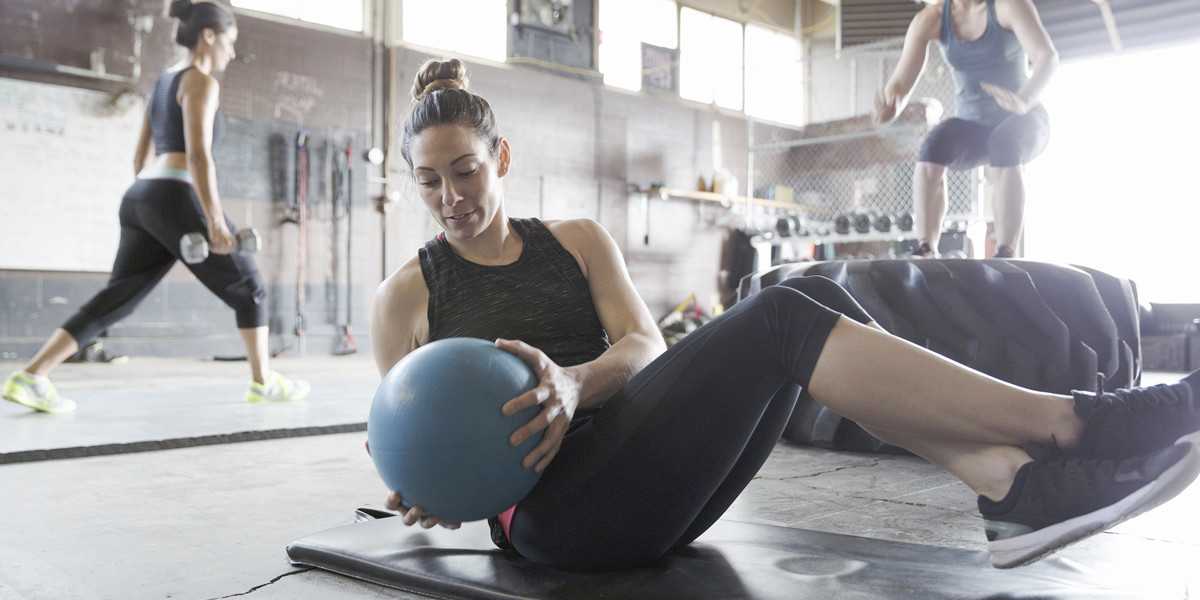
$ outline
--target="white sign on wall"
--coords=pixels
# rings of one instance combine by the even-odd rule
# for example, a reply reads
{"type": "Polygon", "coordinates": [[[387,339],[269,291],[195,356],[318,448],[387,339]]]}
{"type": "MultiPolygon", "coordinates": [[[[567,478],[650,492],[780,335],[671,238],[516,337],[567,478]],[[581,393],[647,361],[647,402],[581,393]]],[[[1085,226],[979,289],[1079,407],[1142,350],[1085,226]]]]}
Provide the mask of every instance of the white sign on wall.
{"type": "Polygon", "coordinates": [[[118,211],[123,193],[134,180],[132,157],[143,117],[144,102],[123,102],[115,107],[110,94],[76,88],[0,78],[0,269],[109,272],[119,239],[118,211]]]}

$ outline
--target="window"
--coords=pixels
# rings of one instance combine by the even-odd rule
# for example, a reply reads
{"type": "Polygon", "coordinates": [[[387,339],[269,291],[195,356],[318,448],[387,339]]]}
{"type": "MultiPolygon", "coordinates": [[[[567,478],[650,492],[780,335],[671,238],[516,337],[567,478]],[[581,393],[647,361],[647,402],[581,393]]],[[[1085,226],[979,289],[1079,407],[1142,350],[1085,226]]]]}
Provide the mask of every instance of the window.
{"type": "Polygon", "coordinates": [[[804,105],[804,86],[800,44],[796,36],[749,24],[746,29],[746,113],[753,117],[791,125],[801,125],[805,122],[804,105]]]}
{"type": "Polygon", "coordinates": [[[1194,224],[1200,223],[1200,203],[1196,202],[1195,140],[1200,138],[1200,122],[1195,117],[1196,78],[1179,74],[1193,72],[1200,59],[1200,44],[1123,53],[1062,64],[1042,98],[1051,118],[1052,136],[1044,154],[1028,165],[1027,255],[1034,259],[1085,265],[1136,280],[1140,300],[1161,303],[1200,303],[1200,281],[1192,267],[1197,248],[1194,224]]]}
{"type": "Polygon", "coordinates": [[[677,9],[675,0],[600,0],[599,9],[600,35],[599,58],[599,69],[604,75],[604,82],[615,87],[636,91],[641,89],[642,79],[642,67],[641,44],[646,43],[668,48],[676,48],[678,44],[677,27],[677,9]]]}
{"type": "Polygon", "coordinates": [[[741,110],[743,106],[743,25],[733,21],[684,7],[680,14],[680,94],[683,98],[704,103],[713,103],[728,109],[741,110]]]}
{"type": "Polygon", "coordinates": [[[303,21],[353,31],[364,31],[364,2],[355,0],[332,2],[325,0],[233,0],[231,4],[235,7],[292,18],[303,21]]]}
{"type": "Polygon", "coordinates": [[[505,61],[507,56],[507,2],[496,0],[402,0],[402,38],[408,43],[501,62],[505,61]]]}

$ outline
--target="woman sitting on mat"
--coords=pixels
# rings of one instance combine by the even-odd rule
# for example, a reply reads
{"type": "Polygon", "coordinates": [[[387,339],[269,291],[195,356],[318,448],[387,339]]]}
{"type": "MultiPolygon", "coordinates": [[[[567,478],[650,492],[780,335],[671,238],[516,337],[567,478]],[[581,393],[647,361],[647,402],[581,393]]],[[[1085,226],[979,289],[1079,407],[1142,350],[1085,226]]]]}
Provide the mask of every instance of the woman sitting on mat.
{"type": "Polygon", "coordinates": [[[923,69],[928,45],[937,40],[956,80],[956,115],[941,122],[929,132],[921,146],[914,174],[913,199],[921,243],[915,255],[935,257],[946,210],[946,169],[961,170],[987,165],[987,179],[994,187],[995,257],[1014,257],[1023,226],[1025,194],[1022,166],[1040,154],[1049,139],[1048,115],[1038,100],[1058,65],[1058,55],[1031,0],[925,0],[928,4],[914,18],[907,31],[900,58],[891,77],[875,99],[875,122],[890,122],[901,112],[923,69]]]}
{"type": "MultiPolygon", "coordinates": [[[[381,374],[418,346],[443,338],[463,336],[491,340],[526,361],[539,376],[540,386],[504,405],[505,415],[539,404],[541,413],[511,436],[514,446],[543,429],[545,437],[523,464],[542,473],[539,484],[519,505],[492,520],[494,539],[532,561],[569,569],[618,568],[646,563],[694,540],[721,516],[765,462],[793,410],[794,396],[777,393],[788,384],[800,384],[817,400],[876,434],[947,469],[976,492],[995,566],[1009,567],[1029,562],[1161,503],[1186,487],[1200,470],[1200,454],[1190,440],[1176,441],[1200,427],[1193,396],[1200,374],[1174,385],[1067,396],[1022,389],[959,365],[881,330],[848,294],[828,278],[794,278],[744,300],[667,350],[645,303],[633,287],[617,244],[599,224],[586,219],[547,221],[507,217],[502,184],[515,151],[499,133],[489,102],[467,89],[466,71],[458,60],[426,62],[417,75],[402,144],[424,204],[444,230],[380,285],[373,311],[372,341],[381,374]]],[[[404,522],[431,528],[440,521],[416,507],[404,507],[404,522]]],[[[403,489],[388,496],[389,508],[401,509],[403,489]]]]}
{"type": "Polygon", "coordinates": [[[137,180],[124,195],[120,209],[120,241],[108,284],[53,333],[25,368],[10,375],[3,385],[3,398],[42,412],[57,413],[73,411],[76,403],[59,395],[47,377],[48,373],[114,323],[130,315],[181,257],[180,239],[188,233],[204,233],[212,252],[204,261],[186,266],[210,290],[235,311],[237,326],[246,349],[252,380],[244,398],[250,402],[299,400],[308,394],[308,383],[289,379],[269,370],[266,289],[252,257],[233,253],[235,224],[224,214],[219,198],[212,152],[220,87],[213,74],[221,72],[235,56],[236,22],[230,10],[214,2],[173,1],[169,13],[180,20],[175,41],[189,50],[185,60],[159,77],[148,106],[133,160],[137,180]],[[147,165],[147,154],[153,141],[156,157],[147,165]]]}

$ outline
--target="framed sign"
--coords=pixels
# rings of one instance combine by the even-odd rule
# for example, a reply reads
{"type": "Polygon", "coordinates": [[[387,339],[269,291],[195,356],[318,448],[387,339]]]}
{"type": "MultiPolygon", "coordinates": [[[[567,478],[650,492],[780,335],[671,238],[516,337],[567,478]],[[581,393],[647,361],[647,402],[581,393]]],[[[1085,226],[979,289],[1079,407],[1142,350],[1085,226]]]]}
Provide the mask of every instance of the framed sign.
{"type": "Polygon", "coordinates": [[[642,43],[642,88],[676,92],[678,88],[678,50],[642,43]]]}

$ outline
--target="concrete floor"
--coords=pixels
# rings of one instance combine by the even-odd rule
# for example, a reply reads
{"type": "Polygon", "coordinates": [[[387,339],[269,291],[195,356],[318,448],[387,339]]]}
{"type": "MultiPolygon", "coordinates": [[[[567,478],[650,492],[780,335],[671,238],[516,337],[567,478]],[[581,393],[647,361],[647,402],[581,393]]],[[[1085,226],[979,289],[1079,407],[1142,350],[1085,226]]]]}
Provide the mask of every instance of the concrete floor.
{"type": "MultiPolygon", "coordinates": [[[[415,598],[419,597],[317,571],[297,572],[286,560],[283,547],[295,538],[351,521],[354,507],[381,503],[385,492],[362,448],[363,432],[86,458],[0,465],[0,599],[281,598],[415,598]]],[[[240,402],[245,366],[174,360],[138,360],[125,365],[68,365],[55,374],[61,388],[80,402],[79,413],[64,418],[30,415],[13,405],[0,406],[0,452],[165,438],[247,430],[363,421],[377,376],[366,357],[280,360],[279,369],[314,381],[314,396],[307,404],[246,407],[240,402]]],[[[983,549],[984,539],[971,492],[939,469],[912,457],[843,454],[781,444],[726,517],[738,520],[969,549],[983,549]]],[[[1200,556],[1200,484],[1162,508],[1062,553],[1064,560],[1081,560],[1114,544],[1166,553],[1181,574],[1191,572],[1200,556]]]]}
{"type": "MultiPolygon", "coordinates": [[[[124,364],[69,364],[52,373],[58,392],[79,404],[77,413],[55,416],[33,413],[10,403],[0,402],[0,455],[19,451],[138,442],[284,428],[330,426],[364,421],[379,378],[373,362],[363,355],[344,357],[293,358],[273,360],[271,368],[292,377],[308,380],[313,388],[306,402],[292,404],[250,405],[243,400],[250,378],[247,363],[137,357],[124,364]]],[[[0,363],[0,374],[4,377],[19,367],[16,363],[0,363]]]]}

